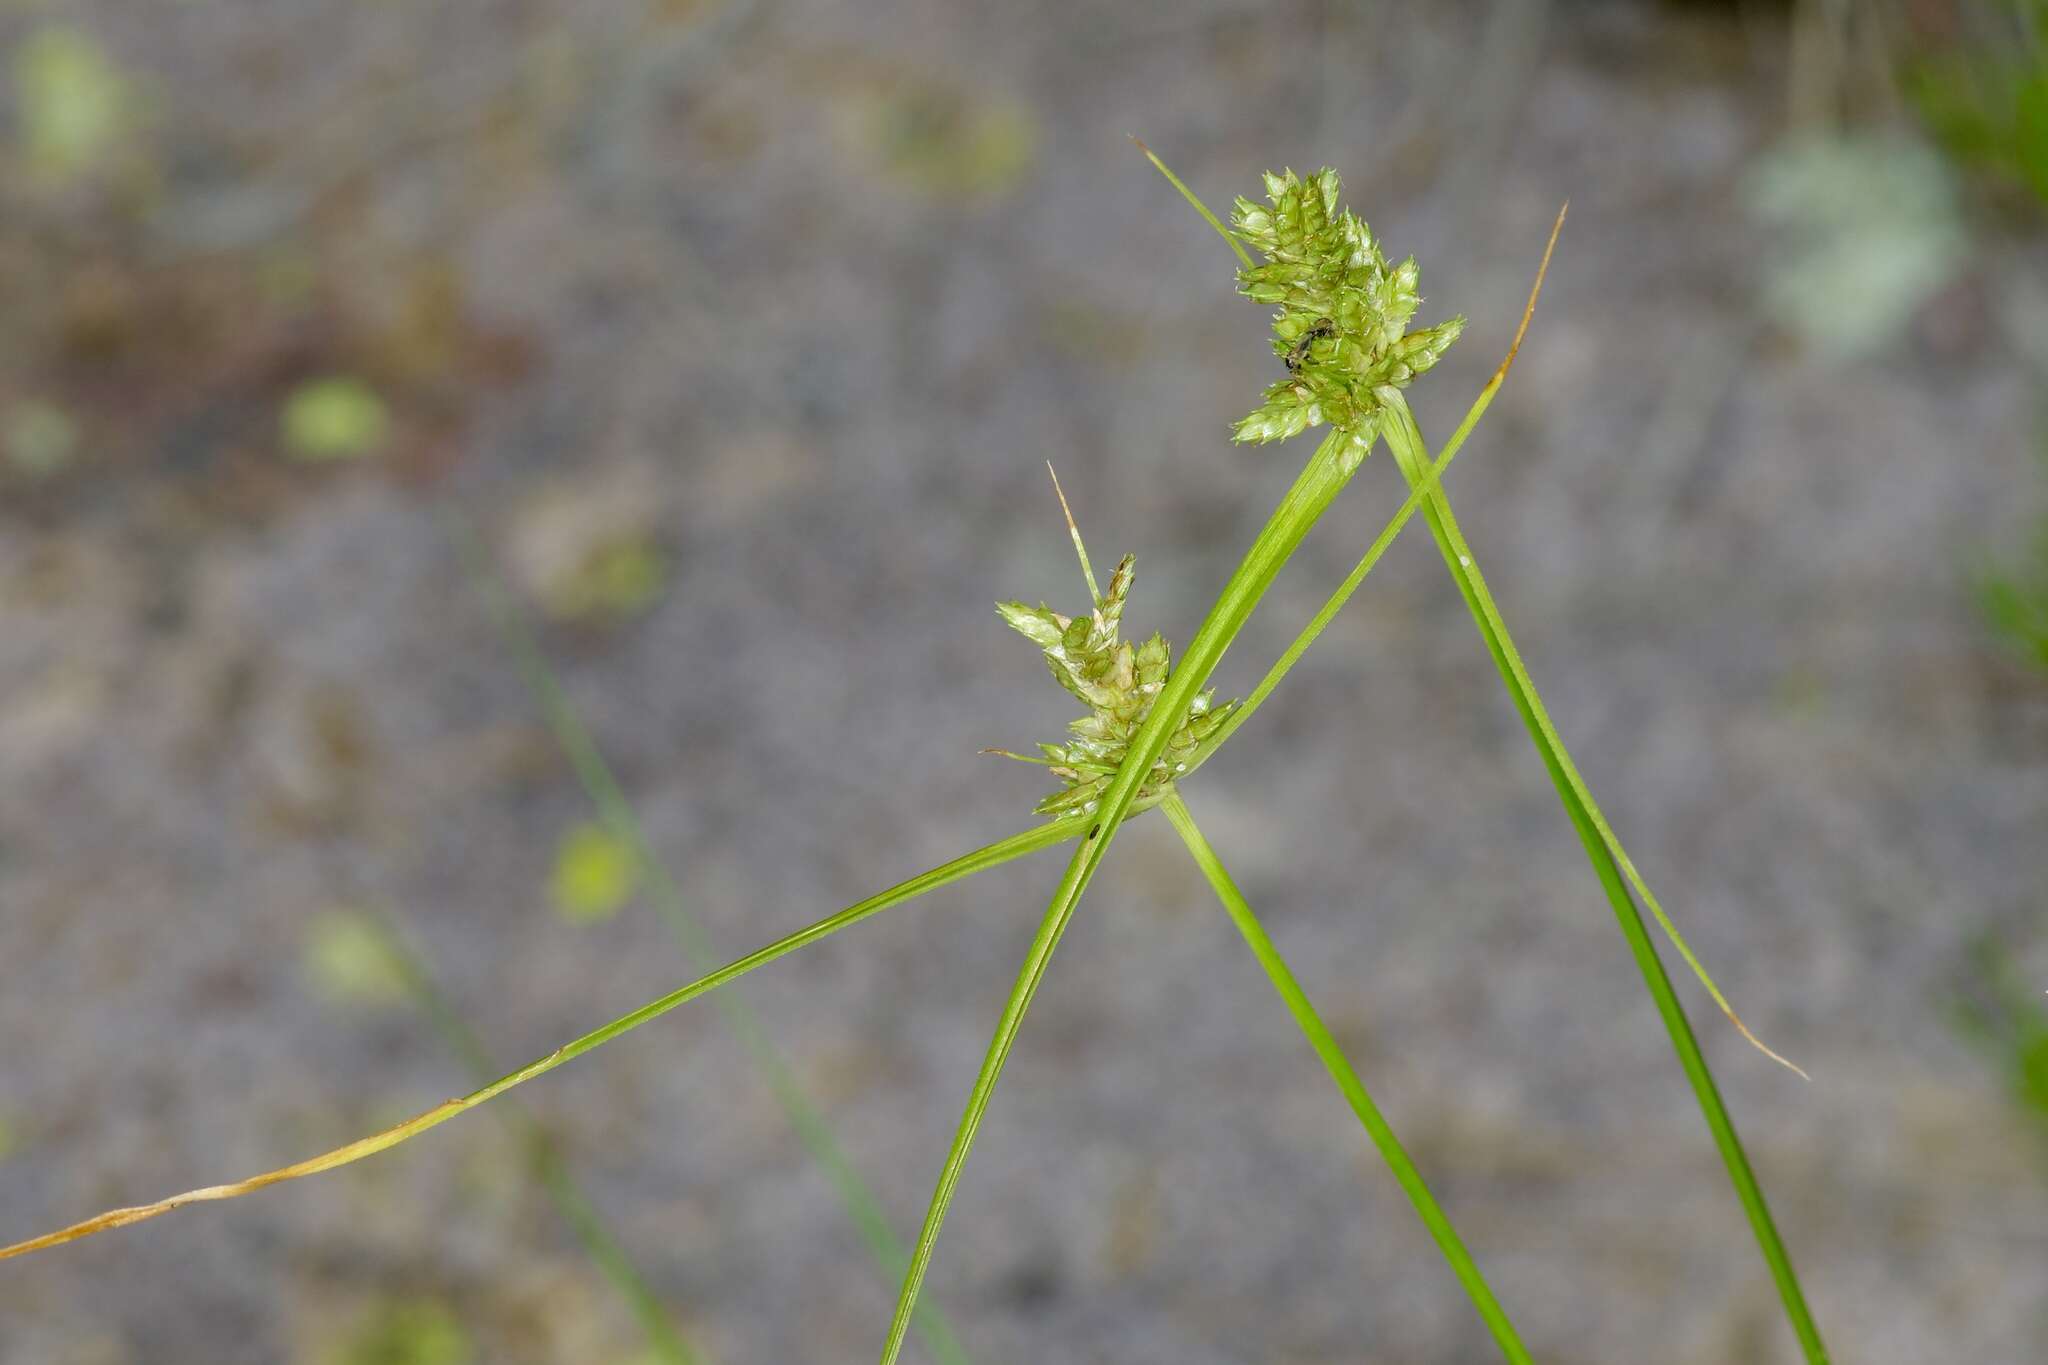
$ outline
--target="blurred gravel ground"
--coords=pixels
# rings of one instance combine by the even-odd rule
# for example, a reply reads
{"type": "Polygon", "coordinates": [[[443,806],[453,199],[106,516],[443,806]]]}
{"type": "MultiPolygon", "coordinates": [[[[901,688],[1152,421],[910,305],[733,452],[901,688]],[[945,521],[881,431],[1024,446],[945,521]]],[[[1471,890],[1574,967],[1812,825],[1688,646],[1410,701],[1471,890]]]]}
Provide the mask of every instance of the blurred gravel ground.
{"type": "MultiPolygon", "coordinates": [[[[2024,980],[2048,980],[2048,693],[1984,644],[1962,571],[2026,519],[2038,381],[1986,318],[2018,249],[1990,249],[1874,359],[1835,367],[1757,319],[1762,253],[1738,188],[1783,119],[1783,19],[1700,7],[978,6],[900,3],[362,5],[88,2],[42,11],[92,34],[138,93],[125,163],[95,188],[35,195],[13,180],[0,274],[7,395],[55,394],[83,423],[79,457],[0,504],[0,1238],[296,1158],[466,1086],[413,1010],[323,999],[306,984],[308,926],[337,908],[397,906],[500,1057],[531,1057],[684,977],[651,913],[566,926],[547,904],[555,842],[589,812],[446,536],[443,508],[474,522],[531,606],[561,612],[544,642],[723,951],[732,955],[1027,821],[1037,774],[974,754],[1052,735],[1068,708],[990,603],[1080,593],[1042,462],[1055,458],[1098,561],[1139,551],[1132,624],[1181,642],[1307,451],[1226,446],[1272,364],[1222,248],[1124,141],[1140,133],[1218,205],[1271,165],[1332,165],[1391,250],[1422,257],[1427,318],[1465,311],[1474,325],[1418,404],[1441,434],[1500,355],[1559,199],[1572,219],[1516,376],[1449,484],[1563,732],[1644,869],[1757,1030],[1814,1072],[1801,1086],[1694,1010],[1840,1361],[2034,1361],[2048,1327],[2048,1150],[1949,1016],[1970,943],[1999,936],[2024,980]],[[359,373],[391,404],[380,457],[313,467],[278,453],[275,410],[294,382],[359,373]],[[579,580],[593,558],[658,578],[659,600],[579,580]]],[[[1280,697],[1188,796],[1546,1360],[1789,1362],[1792,1347],[1726,1181],[1580,853],[1426,536],[1413,531],[1280,697]]],[[[980,1362],[1472,1362],[1491,1351],[1446,1271],[1164,826],[1132,828],[1057,958],[955,1206],[931,1285],[980,1362]]],[[[482,1362],[631,1360],[635,1332],[489,1116],[347,1172],[100,1239],[0,1271],[0,1361],[34,1363],[342,1361],[379,1304],[442,1304],[482,1362]]],[[[528,1091],[691,1335],[718,1361],[839,1361],[874,1351],[893,1296],[714,1012],[695,1006],[528,1091]]],[[[764,972],[747,991],[902,1229],[912,1230],[1055,867],[1050,855],[940,894],[764,972]]],[[[1224,666],[1225,692],[1247,688],[1400,500],[1395,471],[1375,459],[1224,666]]]]}

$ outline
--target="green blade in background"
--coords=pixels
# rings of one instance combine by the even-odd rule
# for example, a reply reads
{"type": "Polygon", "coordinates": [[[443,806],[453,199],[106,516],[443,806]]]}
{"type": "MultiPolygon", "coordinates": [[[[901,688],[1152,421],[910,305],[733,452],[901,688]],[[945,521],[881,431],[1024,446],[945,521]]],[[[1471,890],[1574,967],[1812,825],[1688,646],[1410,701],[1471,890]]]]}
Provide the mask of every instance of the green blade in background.
{"type": "MultiPolygon", "coordinates": [[[[687,963],[694,968],[713,958],[707,933],[689,909],[675,876],[652,846],[633,807],[545,657],[512,596],[491,566],[475,533],[458,523],[455,529],[466,563],[553,734],[606,827],[630,848],[646,876],[651,898],[687,963]]],[[[821,1114],[805,1095],[750,1005],[735,991],[721,991],[714,999],[812,1158],[826,1174],[881,1273],[890,1281],[902,1274],[908,1258],[881,1205],[843,1151],[821,1114]]],[[[927,1305],[916,1321],[928,1348],[941,1365],[968,1365],[968,1357],[949,1321],[936,1305],[927,1305]]]]}
{"type": "MultiPolygon", "coordinates": [[[[692,1350],[629,1252],[571,1172],[564,1154],[544,1125],[516,1099],[507,1100],[503,1118],[519,1135],[554,1203],[595,1264],[627,1302],[645,1334],[654,1357],[668,1365],[699,1365],[703,1358],[692,1350]]],[[[436,981],[422,953],[413,946],[394,916],[388,913],[370,918],[381,934],[383,948],[414,999],[446,1043],[481,1082],[501,1073],[479,1036],[463,1021],[436,981]]]]}

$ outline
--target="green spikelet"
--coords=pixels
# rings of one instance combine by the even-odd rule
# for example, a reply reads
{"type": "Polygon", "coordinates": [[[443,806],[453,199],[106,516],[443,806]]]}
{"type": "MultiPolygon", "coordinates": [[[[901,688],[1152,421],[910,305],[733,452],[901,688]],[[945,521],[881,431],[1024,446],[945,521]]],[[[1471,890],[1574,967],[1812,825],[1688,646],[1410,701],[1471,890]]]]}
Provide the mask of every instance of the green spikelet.
{"type": "Polygon", "coordinates": [[[1239,272],[1240,293],[1258,302],[1276,305],[1272,346],[1289,373],[1266,390],[1263,403],[1236,426],[1234,440],[1261,443],[1285,439],[1324,422],[1352,437],[1346,457],[1354,466],[1372,446],[1384,405],[1381,390],[1402,388],[1433,366],[1464,329],[1462,316],[1413,333],[1406,331],[1419,305],[1418,272],[1413,257],[1391,266],[1365,223],[1348,211],[1338,212],[1338,173],[1326,167],[1304,182],[1291,171],[1264,176],[1268,205],[1237,198],[1232,218],[1235,235],[1266,259],[1265,263],[1239,272]]]}
{"type": "MultiPolygon", "coordinates": [[[[998,604],[999,615],[1013,628],[1039,646],[1056,681],[1083,703],[1089,713],[1070,724],[1067,742],[1040,744],[1041,759],[1011,756],[1045,764],[1065,785],[1036,805],[1037,813],[1055,817],[1092,810],[1121,764],[1131,740],[1147,716],[1170,670],[1170,647],[1157,632],[1139,645],[1120,639],[1120,623],[1133,576],[1135,556],[1125,556],[1087,616],[1068,617],[1042,604],[1034,608],[1017,601],[998,604]]],[[[1212,689],[1198,693],[1137,796],[1140,801],[1159,795],[1206,754],[1239,702],[1215,703],[1212,689]]]]}

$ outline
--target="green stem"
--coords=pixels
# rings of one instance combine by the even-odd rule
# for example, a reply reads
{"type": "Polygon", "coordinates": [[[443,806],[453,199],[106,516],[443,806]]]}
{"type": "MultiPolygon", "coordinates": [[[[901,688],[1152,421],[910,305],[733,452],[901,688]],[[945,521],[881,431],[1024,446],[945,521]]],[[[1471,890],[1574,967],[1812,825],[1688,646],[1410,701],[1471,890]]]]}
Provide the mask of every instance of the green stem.
{"type": "MultiPolygon", "coordinates": [[[[1439,547],[1586,850],[1694,1092],[1783,1301],[1787,1315],[1810,1365],[1826,1365],[1827,1352],[1764,1196],[1681,1005],[1623,881],[1624,871],[1650,901],[1625,856],[1616,856],[1617,842],[1560,741],[1441,488],[1429,494],[1423,509],[1439,547]]],[[[1411,486],[1419,486],[1425,467],[1427,449],[1405,403],[1394,393],[1385,436],[1396,461],[1411,486]]],[[[1651,902],[1662,925],[1703,980],[1706,975],[1663,912],[1651,902]]],[[[1732,1018],[1733,1013],[1709,981],[1709,988],[1732,1018]]]]}
{"type": "Polygon", "coordinates": [[[1348,438],[1335,432],[1321,444],[1225,586],[1131,742],[1123,762],[1101,802],[1090,837],[1082,840],[1047,908],[1000,1017],[943,1166],[913,1253],[881,1356],[882,1365],[894,1365],[964,1164],[1032,998],[1081,897],[1174,729],[1183,722],[1189,701],[1204,684],[1278,571],[1355,472],[1357,463],[1346,459],[1348,438]]]}
{"type": "Polygon", "coordinates": [[[1072,838],[1087,829],[1087,817],[1075,816],[1034,827],[930,870],[800,930],[638,1008],[461,1097],[451,1099],[387,1129],[306,1160],[228,1184],[190,1190],[150,1204],[109,1210],[79,1223],[0,1248],[0,1260],[33,1253],[116,1228],[151,1219],[192,1204],[239,1197],[273,1185],[329,1171],[393,1148],[751,971],[884,910],[955,881],[1072,838]]]}
{"type": "MultiPolygon", "coordinates": [[[[1633,865],[1564,746],[1452,513],[1441,488],[1431,491],[1425,513],[1445,557],[1540,750],[1554,761],[1553,775],[1581,806],[1604,848],[1651,911],[1672,944],[1734,1027],[1759,1051],[1807,1080],[1806,1072],[1764,1044],[1740,1018],[1633,865]]],[[[1410,411],[1398,393],[1391,394],[1388,442],[1404,475],[1418,490],[1427,450],[1410,411]]]]}
{"type": "Polygon", "coordinates": [[[1531,1357],[1483,1275],[1418,1170],[1220,860],[1202,834],[1178,794],[1168,796],[1161,806],[1297,1023],[1420,1216],[1510,1365],[1533,1365],[1531,1357]]]}
{"type": "Polygon", "coordinates": [[[1359,563],[1236,710],[1220,726],[1213,741],[1190,768],[1190,774],[1206,762],[1265,701],[1346,604],[1437,483],[1491,397],[1496,383],[1484,391],[1467,419],[1436,461],[1426,470],[1422,484],[1411,491],[1407,499],[1386,524],[1359,563]]]}
{"type": "MultiPolygon", "coordinates": [[[[671,1365],[695,1365],[700,1358],[691,1350],[650,1285],[599,1210],[574,1179],[562,1151],[543,1125],[515,1099],[504,1111],[505,1119],[520,1135],[551,1198],[588,1253],[632,1309],[657,1358],[671,1365]]],[[[486,1079],[499,1073],[480,1037],[461,1019],[439,987],[423,958],[410,944],[395,920],[386,914],[377,920],[386,952],[414,998],[449,1047],[478,1077],[486,1079]]]]}

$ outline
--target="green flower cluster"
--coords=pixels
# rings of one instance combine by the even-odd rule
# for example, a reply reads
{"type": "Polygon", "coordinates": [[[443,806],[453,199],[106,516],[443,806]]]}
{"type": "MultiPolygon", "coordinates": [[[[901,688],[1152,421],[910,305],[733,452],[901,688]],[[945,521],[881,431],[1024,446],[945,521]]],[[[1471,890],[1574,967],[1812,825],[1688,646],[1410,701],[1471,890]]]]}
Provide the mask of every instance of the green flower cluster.
{"type": "MultiPolygon", "coordinates": [[[[1268,206],[1239,198],[1233,212],[1233,236],[1265,257],[1265,263],[1239,272],[1240,292],[1258,302],[1277,305],[1272,344],[1288,373],[1233,433],[1237,442],[1274,442],[1327,422],[1343,446],[1339,461],[1346,473],[1365,457],[1377,437],[1387,396],[1433,366],[1464,329],[1462,316],[1413,333],[1406,331],[1420,303],[1417,266],[1412,258],[1391,266],[1364,222],[1338,207],[1340,176],[1327,167],[1305,181],[1291,172],[1265,175],[1268,206]]],[[[1075,542],[1094,602],[1091,613],[1077,618],[1017,602],[998,604],[1003,620],[1040,647],[1056,680],[1089,708],[1064,743],[1039,745],[1040,757],[992,750],[1046,766],[1065,786],[1038,803],[1037,812],[1055,817],[1092,811],[1112,782],[1169,674],[1169,647],[1158,634],[1138,645],[1120,640],[1120,623],[1136,560],[1126,555],[1100,595],[1076,530],[1075,542]]],[[[1198,692],[1136,796],[1155,799],[1210,753],[1239,702],[1216,703],[1211,689],[1198,692]]]]}
{"type": "Polygon", "coordinates": [[[1241,443],[1283,440],[1324,421],[1352,437],[1353,458],[1361,460],[1376,436],[1383,406],[1381,390],[1402,388],[1433,365],[1464,329],[1462,316],[1410,334],[1406,329],[1419,304],[1417,265],[1412,257],[1391,267],[1366,224],[1349,211],[1337,211],[1340,181],[1337,171],[1326,167],[1304,182],[1292,172],[1264,175],[1269,207],[1241,197],[1235,201],[1232,224],[1235,235],[1265,258],[1266,264],[1239,271],[1240,293],[1258,302],[1278,305],[1272,346],[1289,373],[1267,390],[1262,405],[1238,424],[1233,438],[1241,443]]]}
{"type": "MultiPolygon", "coordinates": [[[[1064,744],[1040,744],[1041,759],[1066,785],[1037,804],[1036,812],[1054,817],[1093,810],[1114,777],[1169,673],[1169,646],[1157,632],[1139,646],[1119,639],[1121,617],[1133,576],[1135,556],[1125,556],[1089,615],[1069,618],[1046,607],[1013,602],[998,604],[1000,616],[1012,627],[1041,647],[1054,678],[1088,707],[1088,714],[1068,726],[1072,737],[1064,744]]],[[[1182,724],[1173,732],[1162,755],[1136,795],[1139,801],[1158,795],[1205,756],[1219,739],[1218,731],[1240,702],[1215,703],[1211,689],[1195,695],[1182,724]]]]}

